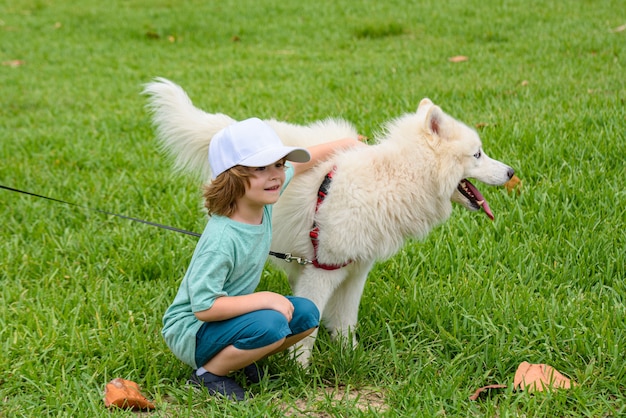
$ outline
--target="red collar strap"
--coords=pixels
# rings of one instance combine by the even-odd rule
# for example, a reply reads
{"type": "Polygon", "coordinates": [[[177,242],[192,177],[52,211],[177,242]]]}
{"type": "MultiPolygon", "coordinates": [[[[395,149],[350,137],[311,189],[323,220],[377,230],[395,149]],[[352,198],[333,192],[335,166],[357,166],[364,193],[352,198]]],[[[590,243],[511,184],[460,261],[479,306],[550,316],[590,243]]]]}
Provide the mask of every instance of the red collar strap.
{"type": "MultiPolygon", "coordinates": [[[[332,265],[319,263],[317,259],[317,252],[319,240],[319,227],[314,220],[313,226],[310,232],[310,236],[314,251],[314,256],[312,263],[315,267],[326,270],[335,270],[346,266],[351,263],[351,260],[343,264],[334,264],[332,265]]],[[[328,192],[330,185],[332,179],[336,169],[334,166],[333,168],[325,177],[318,191],[315,213],[316,215],[319,207],[324,200],[328,192]]]]}

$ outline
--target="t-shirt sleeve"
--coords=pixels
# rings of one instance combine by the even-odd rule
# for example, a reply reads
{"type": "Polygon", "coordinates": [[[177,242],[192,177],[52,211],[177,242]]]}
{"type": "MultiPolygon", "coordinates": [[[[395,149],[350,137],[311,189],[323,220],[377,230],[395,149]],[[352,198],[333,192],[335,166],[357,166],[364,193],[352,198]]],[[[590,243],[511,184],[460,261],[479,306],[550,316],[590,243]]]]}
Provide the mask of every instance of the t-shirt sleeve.
{"type": "Polygon", "coordinates": [[[221,253],[212,251],[208,251],[197,256],[189,267],[187,285],[191,308],[192,312],[198,312],[211,308],[217,298],[229,295],[224,290],[224,285],[227,278],[232,269],[232,260],[221,253]]]}
{"type": "Polygon", "coordinates": [[[294,168],[292,164],[288,161],[285,164],[286,169],[285,170],[285,182],[284,182],[281,190],[281,194],[286,188],[294,176],[294,168]]]}

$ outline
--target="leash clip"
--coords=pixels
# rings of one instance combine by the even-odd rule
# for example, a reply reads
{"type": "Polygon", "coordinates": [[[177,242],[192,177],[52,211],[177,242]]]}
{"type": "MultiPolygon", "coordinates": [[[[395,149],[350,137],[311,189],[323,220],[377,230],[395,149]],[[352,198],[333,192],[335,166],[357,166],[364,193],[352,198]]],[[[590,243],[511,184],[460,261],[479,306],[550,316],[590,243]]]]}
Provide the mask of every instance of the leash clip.
{"type": "Polygon", "coordinates": [[[294,256],[293,257],[291,253],[285,253],[284,257],[284,261],[291,263],[292,261],[296,261],[299,265],[303,265],[312,264],[312,261],[302,257],[294,256]]]}

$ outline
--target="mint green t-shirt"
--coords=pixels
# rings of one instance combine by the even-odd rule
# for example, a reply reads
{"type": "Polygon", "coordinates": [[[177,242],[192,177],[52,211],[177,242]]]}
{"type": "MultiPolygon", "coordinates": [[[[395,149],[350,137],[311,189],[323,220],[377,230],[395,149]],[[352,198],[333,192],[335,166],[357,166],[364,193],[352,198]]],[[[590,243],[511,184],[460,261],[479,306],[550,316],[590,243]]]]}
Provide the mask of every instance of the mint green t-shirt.
{"type": "MultiPolygon", "coordinates": [[[[196,335],[203,322],[195,317],[194,312],[202,311],[210,308],[218,297],[242,295],[253,293],[259,282],[270,248],[272,229],[271,225],[272,205],[265,205],[262,223],[258,225],[240,223],[223,216],[215,215],[211,216],[196,247],[189,266],[173,302],[164,314],[162,334],[167,344],[177,358],[194,368],[198,367],[195,362],[196,335]]],[[[293,167],[286,163],[286,179],[283,186],[283,191],[293,176],[293,167]]]]}

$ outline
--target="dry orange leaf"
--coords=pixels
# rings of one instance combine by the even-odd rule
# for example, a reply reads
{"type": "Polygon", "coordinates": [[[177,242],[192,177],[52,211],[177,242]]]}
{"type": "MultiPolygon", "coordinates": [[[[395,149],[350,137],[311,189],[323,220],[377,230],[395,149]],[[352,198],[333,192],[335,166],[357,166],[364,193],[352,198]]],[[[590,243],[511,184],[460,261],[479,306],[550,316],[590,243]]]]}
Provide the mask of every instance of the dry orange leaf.
{"type": "Polygon", "coordinates": [[[497,124],[496,123],[478,122],[480,123],[476,123],[475,126],[478,129],[484,129],[482,128],[497,126],[497,124]]]}
{"type": "Polygon", "coordinates": [[[3,61],[2,64],[4,66],[15,67],[13,68],[21,66],[25,64],[25,61],[21,60],[10,60],[8,61],[3,61]]]}
{"type": "Polygon", "coordinates": [[[140,391],[139,386],[134,382],[120,378],[116,378],[106,384],[105,391],[104,402],[106,407],[117,407],[136,410],[154,409],[155,408],[154,404],[147,399],[140,391]]]}
{"type": "Polygon", "coordinates": [[[475,391],[474,394],[469,397],[470,400],[474,401],[478,399],[482,393],[487,391],[491,389],[503,389],[508,387],[508,385],[500,384],[495,384],[491,385],[488,385],[480,388],[475,391]]]}
{"type": "Polygon", "coordinates": [[[612,32],[616,32],[614,33],[625,31],[626,29],[626,24],[619,26],[613,29],[612,28],[612,32]]]}
{"type": "Polygon", "coordinates": [[[519,366],[514,377],[514,389],[527,390],[529,393],[535,391],[542,391],[551,388],[557,388],[570,389],[572,385],[576,385],[551,366],[544,364],[533,364],[526,362],[522,362],[519,366]]]}
{"type": "Polygon", "coordinates": [[[511,179],[504,184],[504,186],[509,193],[511,193],[515,190],[518,195],[521,193],[522,183],[521,179],[515,175],[511,178],[511,179]]]}
{"type": "Polygon", "coordinates": [[[454,56],[449,58],[448,60],[451,62],[456,62],[454,63],[460,62],[464,62],[469,60],[470,59],[466,56],[458,55],[460,56],[454,56]]]}

